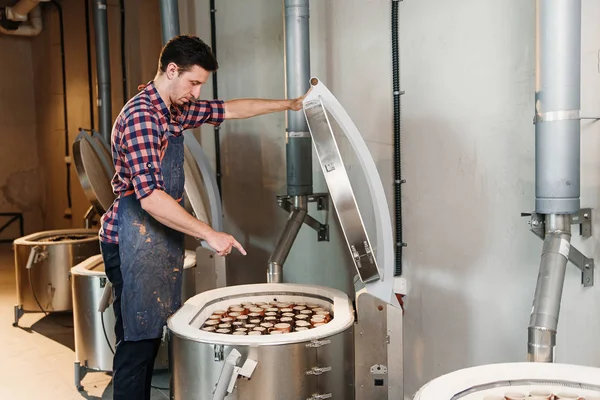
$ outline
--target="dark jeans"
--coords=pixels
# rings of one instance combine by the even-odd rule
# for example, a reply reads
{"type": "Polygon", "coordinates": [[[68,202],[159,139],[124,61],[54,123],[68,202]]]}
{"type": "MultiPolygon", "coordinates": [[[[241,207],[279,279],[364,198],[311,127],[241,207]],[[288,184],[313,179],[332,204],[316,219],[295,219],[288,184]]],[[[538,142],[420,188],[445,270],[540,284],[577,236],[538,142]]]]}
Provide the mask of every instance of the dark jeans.
{"type": "Polygon", "coordinates": [[[151,383],[154,364],[160,345],[161,338],[138,341],[124,341],[124,332],[121,308],[121,297],[123,282],[120,267],[119,245],[114,244],[100,243],[107,277],[113,286],[113,293],[114,299],[113,306],[116,319],[115,328],[116,346],[113,364],[113,376],[114,400],[149,400],[151,395],[151,383]]]}

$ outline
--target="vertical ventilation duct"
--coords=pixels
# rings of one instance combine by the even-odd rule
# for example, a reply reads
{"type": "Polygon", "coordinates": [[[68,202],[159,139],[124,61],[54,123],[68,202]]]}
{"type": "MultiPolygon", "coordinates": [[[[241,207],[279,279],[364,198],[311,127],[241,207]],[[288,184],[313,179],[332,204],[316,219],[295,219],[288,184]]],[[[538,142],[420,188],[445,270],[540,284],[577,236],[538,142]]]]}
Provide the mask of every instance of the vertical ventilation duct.
{"type": "Polygon", "coordinates": [[[570,229],[571,220],[570,214],[579,212],[580,206],[580,71],[581,49],[581,0],[536,0],[536,63],[535,126],[536,144],[535,148],[536,166],[536,213],[545,215],[545,236],[538,278],[528,332],[528,360],[538,362],[553,362],[557,328],[566,266],[569,256],[571,234],[570,229]]]}
{"type": "MultiPolygon", "coordinates": [[[[287,183],[287,194],[292,197],[294,206],[289,218],[275,249],[268,262],[267,282],[272,283],[282,282],[282,266],[304,221],[307,211],[307,196],[312,194],[312,145],[307,123],[302,112],[287,111],[287,138],[286,149],[287,183]]],[[[309,0],[284,0],[285,26],[285,50],[286,84],[287,98],[292,99],[303,95],[309,90],[310,69],[309,0]]]]}
{"type": "MultiPolygon", "coordinates": [[[[309,6],[309,0],[284,0],[285,14],[285,54],[287,98],[292,99],[303,95],[309,90],[310,70],[309,6]]],[[[303,112],[287,111],[287,141],[286,150],[288,195],[293,196],[307,195],[312,194],[312,151],[310,134],[303,112]]]]}
{"type": "Polygon", "coordinates": [[[96,0],[94,4],[94,17],[96,48],[97,80],[98,80],[98,103],[99,131],[107,143],[111,144],[112,115],[110,69],[109,46],[107,12],[107,0],[96,0]]]}
{"type": "Polygon", "coordinates": [[[162,31],[162,40],[164,45],[171,39],[176,36],[180,35],[179,13],[177,0],[160,0],[161,25],[162,31]]]}

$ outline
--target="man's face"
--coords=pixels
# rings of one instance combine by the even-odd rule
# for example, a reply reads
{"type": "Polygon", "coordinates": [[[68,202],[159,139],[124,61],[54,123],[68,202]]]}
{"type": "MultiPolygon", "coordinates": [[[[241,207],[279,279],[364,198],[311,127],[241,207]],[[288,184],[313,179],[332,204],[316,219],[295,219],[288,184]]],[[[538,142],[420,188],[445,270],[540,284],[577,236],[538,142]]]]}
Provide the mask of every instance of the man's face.
{"type": "Polygon", "coordinates": [[[210,74],[210,73],[203,68],[195,65],[190,70],[183,72],[178,72],[174,77],[172,82],[171,99],[172,104],[182,105],[200,97],[201,86],[206,82],[210,74]]]}

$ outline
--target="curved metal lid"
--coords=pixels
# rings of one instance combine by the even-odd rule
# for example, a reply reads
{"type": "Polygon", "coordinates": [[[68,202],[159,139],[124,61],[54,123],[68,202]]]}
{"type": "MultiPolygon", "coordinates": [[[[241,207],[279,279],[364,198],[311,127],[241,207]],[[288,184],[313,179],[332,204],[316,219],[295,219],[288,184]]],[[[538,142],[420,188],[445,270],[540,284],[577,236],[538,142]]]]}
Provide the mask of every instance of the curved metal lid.
{"type": "Polygon", "coordinates": [[[368,292],[391,304],[397,303],[393,290],[394,278],[393,274],[394,248],[391,220],[384,189],[375,164],[365,143],[353,122],[338,101],[322,82],[315,78],[311,78],[312,89],[303,100],[303,108],[316,153],[320,162],[327,186],[352,258],[361,281],[365,283],[368,292]],[[353,150],[365,175],[374,212],[374,222],[376,233],[376,249],[372,244],[365,228],[361,214],[330,123],[326,109],[341,128],[353,150]]]}
{"type": "Polygon", "coordinates": [[[200,169],[195,159],[188,146],[184,146],[184,153],[185,159],[184,163],[185,183],[184,190],[185,204],[185,208],[198,219],[212,226],[210,217],[206,209],[205,204],[209,204],[208,197],[200,169]]]}
{"type": "MultiPolygon", "coordinates": [[[[184,166],[186,181],[185,185],[186,207],[191,207],[195,216],[199,219],[208,224],[216,231],[223,231],[223,221],[221,199],[215,176],[208,159],[192,131],[184,131],[185,157],[185,162],[184,166]]],[[[207,245],[203,241],[203,247],[207,245]]]]}
{"type": "Polygon", "coordinates": [[[91,135],[82,130],[75,140],[73,147],[73,154],[76,170],[81,184],[85,194],[94,207],[97,213],[101,215],[109,208],[114,200],[115,196],[112,190],[111,181],[114,174],[114,168],[110,160],[110,155],[108,149],[99,135],[95,134],[91,135]]]}

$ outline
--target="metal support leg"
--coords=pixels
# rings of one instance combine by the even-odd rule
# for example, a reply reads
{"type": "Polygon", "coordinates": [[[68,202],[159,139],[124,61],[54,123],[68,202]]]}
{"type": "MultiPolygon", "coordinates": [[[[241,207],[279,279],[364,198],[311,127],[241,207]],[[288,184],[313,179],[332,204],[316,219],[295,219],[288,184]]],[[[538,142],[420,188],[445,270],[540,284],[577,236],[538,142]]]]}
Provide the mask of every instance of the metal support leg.
{"type": "Polygon", "coordinates": [[[14,319],[13,326],[16,327],[18,326],[18,322],[20,318],[24,315],[24,311],[21,305],[15,305],[14,308],[14,319]]]}
{"type": "Polygon", "coordinates": [[[76,387],[78,391],[83,391],[83,387],[81,384],[82,379],[86,376],[87,372],[87,369],[84,365],[83,367],[80,362],[75,362],[74,365],[74,382],[76,387]]]}

